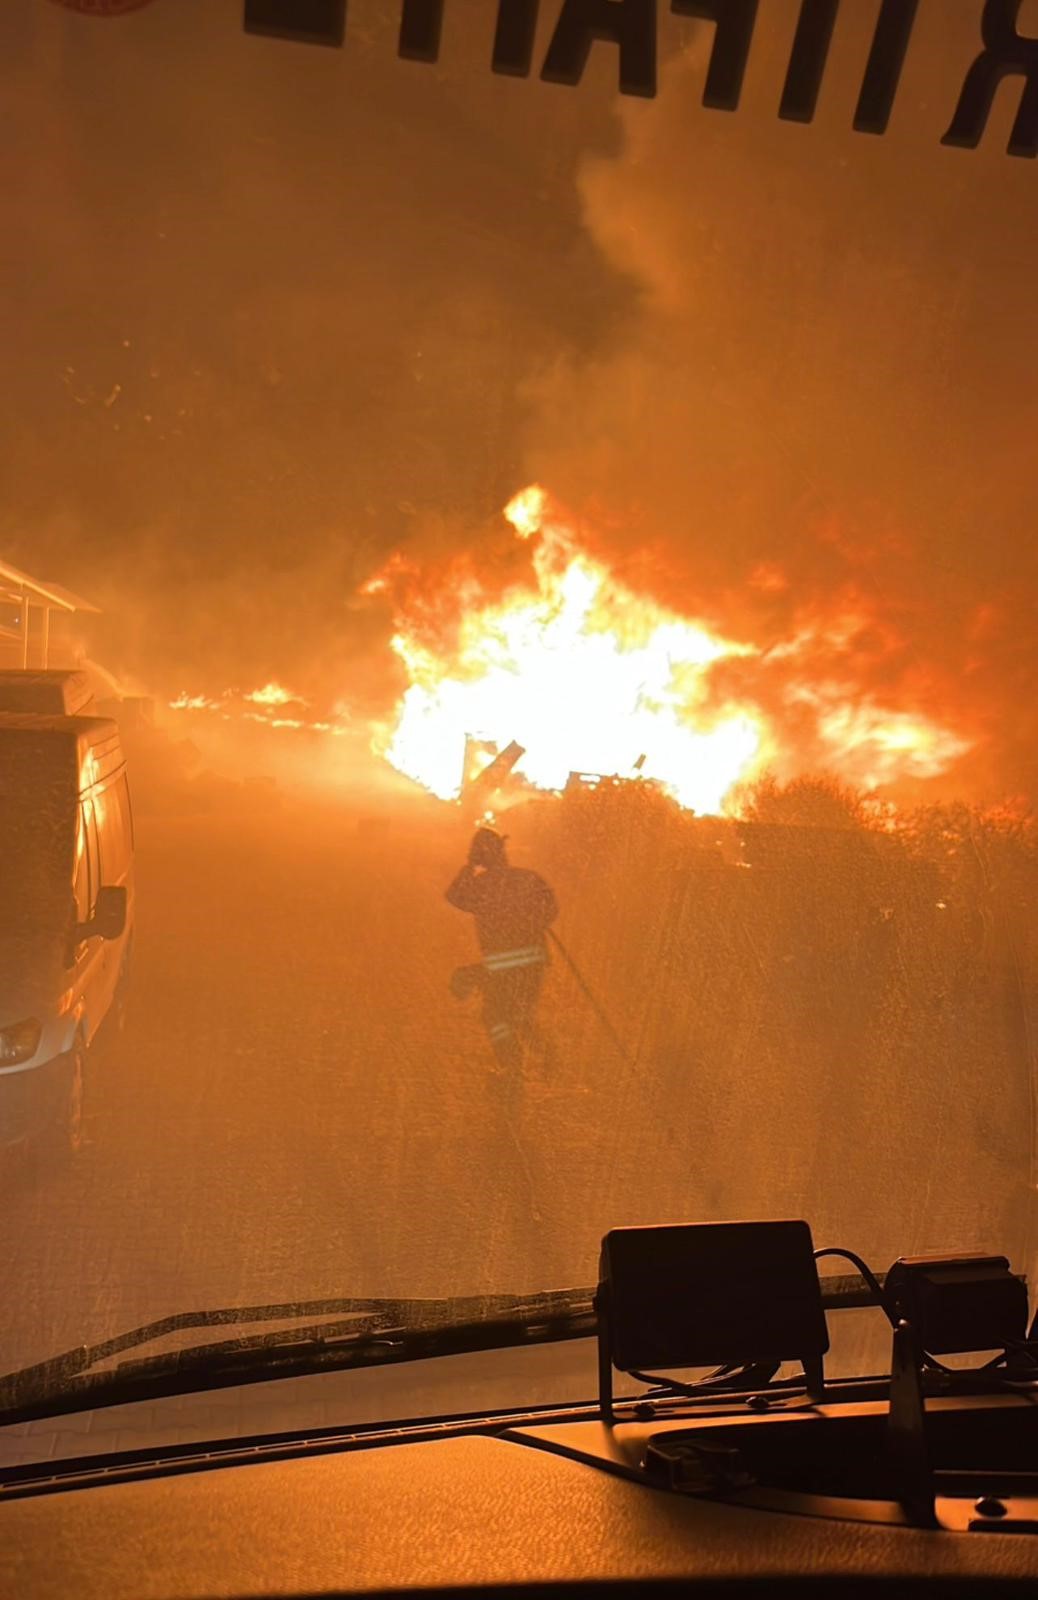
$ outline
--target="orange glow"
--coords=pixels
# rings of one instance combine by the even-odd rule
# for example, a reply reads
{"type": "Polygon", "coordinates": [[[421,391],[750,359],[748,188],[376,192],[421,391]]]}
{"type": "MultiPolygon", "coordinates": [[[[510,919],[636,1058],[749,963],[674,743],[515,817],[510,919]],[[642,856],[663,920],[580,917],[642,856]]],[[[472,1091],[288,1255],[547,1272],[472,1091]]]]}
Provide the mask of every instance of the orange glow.
{"type": "Polygon", "coordinates": [[[278,707],[291,703],[302,703],[299,697],[272,680],[261,688],[245,694],[243,698],[248,702],[258,705],[278,707]]]}
{"type": "MultiPolygon", "coordinates": [[[[80,769],[80,792],[93,791],[93,786],[100,781],[100,769],[93,749],[88,749],[83,756],[80,769]]],[[[96,821],[99,826],[103,825],[106,814],[106,803],[102,791],[94,791],[89,799],[84,802],[85,809],[92,804],[96,821]]],[[[77,844],[77,855],[80,848],[77,844]]]]}
{"type": "Polygon", "coordinates": [[[232,721],[237,718],[273,729],[310,732],[338,737],[350,731],[348,710],[337,707],[334,719],[312,719],[302,716],[283,714],[286,706],[304,708],[309,704],[302,696],[288,690],[274,680],[258,689],[243,693],[235,689],[226,689],[216,696],[183,692],[168,702],[170,709],[179,712],[218,712],[222,721],[232,721]]]}
{"type": "Polygon", "coordinates": [[[174,699],[169,702],[171,709],[180,711],[187,710],[198,710],[202,709],[213,710],[218,708],[219,702],[203,694],[189,695],[184,691],[174,699]]]}
{"type": "MultiPolygon", "coordinates": [[[[853,683],[833,683],[820,673],[834,656],[849,662],[865,618],[846,608],[828,618],[799,624],[792,637],[762,654],[755,645],[726,638],[629,589],[581,546],[576,531],[539,485],[516,494],[504,511],[517,536],[530,545],[530,577],[494,600],[477,580],[466,582],[460,614],[458,574],[414,584],[414,566],[395,557],[365,587],[365,593],[398,595],[392,646],[409,679],[391,724],[375,731],[374,750],[443,800],[457,798],[465,779],[469,744],[478,744],[489,760],[515,739],[524,749],[514,771],[538,789],[560,791],[572,772],[654,779],[684,807],[703,813],[721,812],[737,787],[773,764],[792,773],[809,761],[870,790],[904,777],[927,778],[942,772],[969,747],[967,740],[912,711],[887,709],[853,683]],[[713,669],[742,658],[755,691],[721,691],[713,669]],[[791,749],[784,733],[785,707],[810,723],[809,748],[791,749]],[[822,681],[810,679],[813,656],[822,681]]],[[[785,581],[778,568],[758,568],[749,582],[765,589],[780,589],[785,581]]]]}
{"type": "Polygon", "coordinates": [[[547,507],[547,494],[539,485],[533,485],[518,493],[507,506],[504,513],[520,538],[527,539],[541,531],[547,507]]]}
{"type": "Polygon", "coordinates": [[[940,776],[952,762],[969,749],[969,741],[918,716],[885,710],[866,700],[853,704],[843,704],[824,713],[819,720],[819,732],[835,753],[843,774],[870,789],[905,775],[920,778],[940,776]]]}
{"type": "MultiPolygon", "coordinates": [[[[390,647],[403,669],[407,684],[389,722],[369,726],[373,752],[446,802],[458,798],[465,784],[513,743],[521,747],[515,777],[544,792],[562,791],[572,773],[653,781],[684,807],[704,815],[737,810],[743,786],[769,769],[781,779],[823,772],[866,792],[939,776],[971,747],[962,732],[936,723],[914,705],[889,668],[905,650],[897,630],[874,615],[866,595],[847,587],[823,606],[807,601],[791,615],[784,638],[769,638],[766,647],[731,637],[629,588],[586,548],[578,530],[540,485],[531,485],[512,498],[503,514],[523,548],[524,574],[501,594],[458,558],[434,571],[397,552],[361,587],[360,594],[389,601],[394,621],[390,647]]],[[[181,694],[168,703],[174,711],[213,714],[291,733],[338,737],[356,726],[346,702],[321,716],[300,696],[273,679],[255,689],[181,694]]],[[[780,566],[762,562],[747,572],[746,591],[779,596],[792,587],[780,566]]]]}
{"type": "Polygon", "coordinates": [[[700,811],[718,810],[731,787],[757,770],[771,750],[764,718],[752,705],[710,702],[709,673],[716,661],[756,653],[753,647],[724,639],[618,584],[606,566],[580,550],[572,530],[554,511],[544,490],[535,485],[514,498],[504,512],[519,538],[532,542],[533,583],[510,593],[502,603],[478,604],[465,610],[450,648],[429,642],[426,616],[420,629],[401,616],[391,646],[411,679],[391,729],[383,730],[375,746],[394,766],[446,800],[459,794],[468,740],[479,741],[494,755],[514,739],[525,748],[515,771],[539,789],[561,790],[571,771],[625,776],[635,772],[664,785],[682,805],[700,811]]]}
{"type": "Polygon", "coordinates": [[[372,596],[388,592],[394,578],[413,573],[415,569],[409,561],[399,553],[393,553],[383,568],[358,589],[361,595],[372,596]]]}

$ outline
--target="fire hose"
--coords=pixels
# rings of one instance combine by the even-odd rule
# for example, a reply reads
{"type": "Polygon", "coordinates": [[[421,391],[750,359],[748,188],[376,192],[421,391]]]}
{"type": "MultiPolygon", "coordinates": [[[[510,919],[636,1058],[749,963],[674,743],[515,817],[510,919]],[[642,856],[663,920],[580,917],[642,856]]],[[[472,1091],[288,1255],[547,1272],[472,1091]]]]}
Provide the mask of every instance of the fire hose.
{"type": "Polygon", "coordinates": [[[576,981],[599,1021],[625,1063],[632,1071],[636,1071],[636,1064],[604,1009],[587,983],[572,956],[557,935],[549,928],[548,937],[564,959],[576,981]]]}

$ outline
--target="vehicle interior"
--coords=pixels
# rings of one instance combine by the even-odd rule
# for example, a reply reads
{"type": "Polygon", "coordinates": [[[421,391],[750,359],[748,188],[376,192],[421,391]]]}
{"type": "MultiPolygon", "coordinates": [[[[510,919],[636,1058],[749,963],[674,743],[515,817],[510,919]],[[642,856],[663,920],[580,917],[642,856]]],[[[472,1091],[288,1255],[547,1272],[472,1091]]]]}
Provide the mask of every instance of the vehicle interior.
{"type": "MultiPolygon", "coordinates": [[[[6,1426],[197,1390],[471,1353],[587,1341],[593,1329],[599,1389],[595,1402],[238,1438],[41,1462],[2,1474],[13,1592],[103,1594],[310,1594],[605,1589],[680,1585],[685,1593],[770,1593],[800,1584],[833,1595],[882,1582],[910,1592],[982,1593],[991,1583],[1022,1593],[1033,1584],[1038,1505],[1035,1448],[1035,1352],[1026,1285],[1002,1255],[899,1259],[881,1280],[851,1252],[852,1273],[820,1275],[819,1260],[847,1251],[815,1248],[806,1222],[775,1222],[620,1228],[603,1239],[597,1288],[508,1305],[423,1309],[341,1303],[297,1309],[321,1320],[277,1334],[219,1339],[175,1357],[110,1362],[116,1354],[175,1331],[168,1321],[8,1377],[0,1394],[6,1426]],[[888,1376],[827,1379],[828,1317],[871,1305],[891,1328],[888,1376]],[[967,1348],[997,1353],[964,1364],[967,1348]],[[719,1362],[705,1377],[689,1370],[719,1362]]],[[[242,1312],[240,1321],[289,1320],[290,1306],[242,1312]]]]}

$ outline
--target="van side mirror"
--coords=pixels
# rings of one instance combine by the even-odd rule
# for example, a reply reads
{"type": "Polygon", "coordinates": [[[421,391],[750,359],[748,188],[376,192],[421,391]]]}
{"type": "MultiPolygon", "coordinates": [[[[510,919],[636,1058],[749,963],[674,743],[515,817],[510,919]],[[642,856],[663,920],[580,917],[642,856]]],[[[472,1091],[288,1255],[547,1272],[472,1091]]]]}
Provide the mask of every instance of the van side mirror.
{"type": "Polygon", "coordinates": [[[121,886],[103,886],[99,890],[93,916],[88,922],[81,924],[78,932],[80,938],[100,937],[104,940],[114,940],[120,938],[125,930],[127,918],[127,890],[121,886]]]}

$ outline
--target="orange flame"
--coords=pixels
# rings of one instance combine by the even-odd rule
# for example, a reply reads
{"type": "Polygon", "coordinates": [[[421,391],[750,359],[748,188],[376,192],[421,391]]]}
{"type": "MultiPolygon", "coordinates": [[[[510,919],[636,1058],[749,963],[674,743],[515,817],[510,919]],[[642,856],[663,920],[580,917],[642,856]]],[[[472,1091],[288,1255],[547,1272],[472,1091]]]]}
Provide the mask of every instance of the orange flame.
{"type": "MultiPolygon", "coordinates": [[[[685,808],[716,814],[740,786],[774,761],[791,763],[778,729],[756,697],[735,699],[718,691],[716,664],[748,657],[762,674],[795,657],[799,675],[776,698],[811,714],[814,742],[833,771],[870,789],[904,776],[927,777],[940,772],[969,747],[967,741],[920,715],[888,710],[852,687],[805,679],[813,643],[830,652],[846,648],[860,621],[843,616],[801,631],[763,656],[754,645],[733,641],[632,591],[579,545],[576,533],[540,485],[517,494],[504,511],[517,536],[531,545],[531,579],[493,602],[478,581],[466,583],[461,617],[451,623],[460,596],[456,576],[430,609],[430,584],[414,585],[414,565],[393,557],[364,592],[401,594],[391,646],[410,680],[390,726],[376,730],[375,751],[442,799],[457,798],[463,786],[470,742],[495,755],[514,740],[525,750],[514,770],[538,789],[561,790],[572,772],[654,779],[685,808]]],[[[781,574],[770,568],[755,575],[755,581],[777,589],[781,574]]]]}
{"type": "Polygon", "coordinates": [[[293,703],[304,703],[301,698],[274,681],[270,681],[263,687],[245,694],[243,699],[253,704],[274,707],[278,707],[293,703]]]}
{"type": "Polygon", "coordinates": [[[630,591],[614,579],[607,567],[578,549],[572,530],[551,510],[546,491],[535,485],[514,498],[504,513],[520,538],[532,542],[533,584],[511,593],[503,603],[473,605],[463,614],[451,649],[427,643],[426,632],[401,617],[391,644],[411,679],[391,730],[384,730],[375,747],[395,766],[445,800],[458,795],[463,780],[467,742],[476,740],[494,753],[515,739],[525,750],[515,770],[538,789],[561,790],[571,771],[623,776],[638,773],[665,786],[683,806],[700,811],[718,810],[728,790],[758,767],[770,749],[764,719],[753,707],[734,704],[710,705],[710,667],[725,658],[756,653],[753,647],[726,640],[630,591]]]}
{"type": "MultiPolygon", "coordinates": [[[[513,771],[533,787],[558,792],[573,773],[654,781],[684,807],[706,814],[737,808],[741,787],[770,767],[783,778],[820,770],[868,791],[941,775],[971,747],[967,739],[904,703],[893,707],[877,699],[868,684],[897,682],[892,666],[904,652],[904,640],[853,588],[832,597],[825,608],[797,608],[784,638],[770,638],[766,650],[719,634],[629,588],[582,546],[577,530],[541,486],[533,484],[514,497],[503,513],[527,552],[528,574],[501,597],[459,562],[439,576],[398,552],[360,588],[361,595],[388,599],[394,607],[393,649],[408,682],[390,723],[373,728],[372,749],[445,801],[458,797],[479,756],[487,763],[514,743],[523,749],[513,771]]],[[[358,726],[344,702],[322,717],[301,697],[274,680],[248,692],[182,693],[169,703],[172,710],[236,718],[286,732],[341,736],[358,726]]],[[[780,566],[763,562],[747,573],[746,589],[770,597],[792,590],[780,566]]],[[[902,685],[898,700],[913,699],[902,685]]]]}
{"type": "Polygon", "coordinates": [[[235,717],[269,728],[325,734],[338,737],[350,731],[350,715],[347,707],[336,707],[335,719],[312,719],[283,713],[286,706],[306,708],[310,702],[273,680],[257,689],[243,693],[236,689],[225,689],[218,697],[184,691],[168,702],[170,709],[180,712],[219,712],[222,720],[231,722],[235,717]]]}

